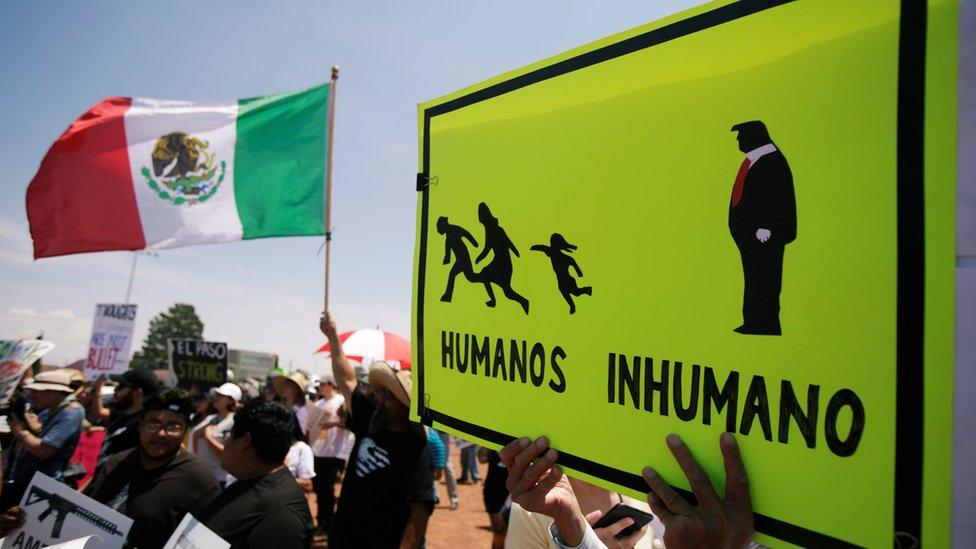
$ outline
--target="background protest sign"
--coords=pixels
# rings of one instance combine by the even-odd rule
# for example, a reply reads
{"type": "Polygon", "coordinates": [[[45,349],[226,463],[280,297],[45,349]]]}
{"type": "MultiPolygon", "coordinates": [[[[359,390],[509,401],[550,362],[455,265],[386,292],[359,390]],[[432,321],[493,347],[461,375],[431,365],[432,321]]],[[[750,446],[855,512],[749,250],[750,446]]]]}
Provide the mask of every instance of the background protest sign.
{"type": "Polygon", "coordinates": [[[0,340],[0,407],[7,406],[14,391],[24,374],[31,365],[51,351],[55,346],[52,342],[41,340],[0,340]]]}
{"type": "Polygon", "coordinates": [[[175,377],[177,386],[185,388],[195,387],[199,389],[204,389],[222,384],[227,380],[228,351],[226,343],[200,341],[179,339],[168,339],[170,374],[175,377]]]}
{"type": "Polygon", "coordinates": [[[636,495],[647,491],[639,471],[651,464],[675,486],[689,487],[663,442],[667,433],[680,433],[720,487],[724,477],[717,436],[724,430],[736,432],[750,476],[758,532],[796,545],[890,545],[893,539],[948,545],[950,448],[945,435],[952,409],[952,373],[956,30],[956,2],[796,2],[717,2],[596,42],[419,106],[420,165],[415,305],[413,417],[496,447],[520,435],[548,435],[573,474],[636,495]]]}
{"type": "Polygon", "coordinates": [[[33,477],[19,506],[25,511],[25,525],[4,537],[2,549],[37,547],[46,547],[89,536],[97,536],[83,546],[94,549],[117,549],[121,547],[132,525],[132,519],[39,472],[33,477]]]}
{"type": "Polygon", "coordinates": [[[129,363],[132,339],[137,310],[137,304],[97,304],[95,312],[92,334],[89,347],[89,351],[84,370],[89,379],[94,379],[101,375],[121,374],[128,369],[129,363]]]}

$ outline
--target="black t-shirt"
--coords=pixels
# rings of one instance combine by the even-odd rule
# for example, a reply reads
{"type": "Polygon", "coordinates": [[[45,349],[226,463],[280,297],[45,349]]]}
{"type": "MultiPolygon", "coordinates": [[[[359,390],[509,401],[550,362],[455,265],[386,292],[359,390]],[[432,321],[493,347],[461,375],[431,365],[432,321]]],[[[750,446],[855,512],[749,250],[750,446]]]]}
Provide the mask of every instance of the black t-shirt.
{"type": "Polygon", "coordinates": [[[220,488],[206,463],[182,450],[167,464],[151,469],[145,469],[141,462],[138,449],[131,449],[113,456],[97,469],[92,481],[85,490],[86,495],[125,514],[134,521],[128,536],[128,545],[142,549],[162,548],[187,512],[199,516],[218,495],[220,488]]]}
{"type": "Polygon", "coordinates": [[[313,530],[311,514],[304,493],[289,470],[284,467],[257,479],[239,480],[228,486],[199,518],[205,525],[230,544],[233,549],[305,549],[311,545],[313,530]]]}
{"type": "Polygon", "coordinates": [[[356,435],[356,442],[349,459],[344,479],[333,530],[330,536],[329,545],[331,549],[362,547],[398,547],[410,514],[410,503],[427,502],[432,506],[436,498],[434,490],[432,461],[427,449],[427,442],[422,430],[399,432],[389,430],[385,425],[386,416],[384,410],[375,406],[357,387],[351,397],[351,414],[346,427],[356,435]]]}
{"type": "Polygon", "coordinates": [[[113,414],[109,420],[97,464],[101,465],[114,455],[125,450],[136,448],[139,443],[139,423],[141,419],[142,411],[141,410],[128,414],[113,414]]]}

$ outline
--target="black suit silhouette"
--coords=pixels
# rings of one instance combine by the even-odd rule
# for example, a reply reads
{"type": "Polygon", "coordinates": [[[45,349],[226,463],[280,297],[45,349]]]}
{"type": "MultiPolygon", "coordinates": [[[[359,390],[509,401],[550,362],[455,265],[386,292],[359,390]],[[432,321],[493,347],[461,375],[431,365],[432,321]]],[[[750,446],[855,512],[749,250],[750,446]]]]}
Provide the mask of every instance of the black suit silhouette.
{"type": "MultiPolygon", "coordinates": [[[[728,222],[730,233],[740,253],[744,277],[743,324],[734,330],[739,333],[762,335],[781,335],[779,297],[782,285],[782,269],[785,246],[796,239],[797,231],[796,207],[792,173],[784,155],[777,149],[763,155],[748,167],[741,189],[733,188],[733,195],[729,205],[728,222]],[[769,231],[768,239],[763,242],[757,234],[761,228],[769,231]]],[[[747,153],[772,143],[764,124],[758,120],[735,125],[732,130],[739,132],[739,149],[747,153]]]]}

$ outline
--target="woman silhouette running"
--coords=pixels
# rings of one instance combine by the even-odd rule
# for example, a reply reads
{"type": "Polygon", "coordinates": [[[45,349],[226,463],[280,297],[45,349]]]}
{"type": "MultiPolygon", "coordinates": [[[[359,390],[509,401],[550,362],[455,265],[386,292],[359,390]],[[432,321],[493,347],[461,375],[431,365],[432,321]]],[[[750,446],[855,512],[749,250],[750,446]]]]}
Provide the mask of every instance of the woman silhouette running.
{"type": "Polygon", "coordinates": [[[478,217],[485,229],[484,248],[476,259],[476,263],[480,263],[492,251],[492,259],[482,270],[478,275],[484,284],[489,297],[486,306],[494,307],[496,302],[491,283],[499,286],[506,297],[519,303],[527,315],[529,310],[529,301],[511,288],[511,279],[513,272],[513,266],[510,251],[519,257],[519,253],[504,229],[499,226],[498,221],[492,214],[486,203],[482,202],[478,207],[478,217]]]}
{"type": "Polygon", "coordinates": [[[573,296],[592,295],[592,286],[587,286],[579,288],[569,269],[575,270],[578,277],[582,277],[583,273],[574,258],[566,253],[567,251],[571,253],[578,247],[568,243],[560,233],[552,233],[549,246],[543,244],[533,245],[530,249],[534,251],[539,251],[549,256],[553,270],[556,276],[559,291],[570,306],[570,314],[574,314],[576,310],[573,296]]]}

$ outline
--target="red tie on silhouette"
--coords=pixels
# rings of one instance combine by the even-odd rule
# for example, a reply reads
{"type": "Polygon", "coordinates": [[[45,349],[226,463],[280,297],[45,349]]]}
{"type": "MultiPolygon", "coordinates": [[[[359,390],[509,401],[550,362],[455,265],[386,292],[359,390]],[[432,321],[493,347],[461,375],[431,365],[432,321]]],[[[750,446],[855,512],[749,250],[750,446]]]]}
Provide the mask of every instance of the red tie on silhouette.
{"type": "Polygon", "coordinates": [[[751,163],[748,157],[743,160],[736,177],[731,198],[732,207],[736,207],[741,199],[743,191],[745,177],[751,163]]]}

